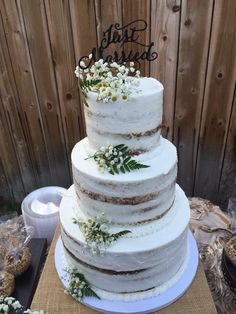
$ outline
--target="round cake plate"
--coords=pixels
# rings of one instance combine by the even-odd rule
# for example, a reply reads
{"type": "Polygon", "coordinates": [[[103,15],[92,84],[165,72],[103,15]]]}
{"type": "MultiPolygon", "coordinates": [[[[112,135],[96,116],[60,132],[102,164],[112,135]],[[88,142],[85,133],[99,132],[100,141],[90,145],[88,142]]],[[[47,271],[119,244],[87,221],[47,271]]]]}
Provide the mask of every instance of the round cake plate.
{"type": "MultiPolygon", "coordinates": [[[[132,302],[119,301],[101,300],[94,298],[85,297],[81,302],[85,305],[93,309],[103,313],[110,313],[116,314],[120,313],[135,314],[139,314],[150,313],[154,311],[157,311],[169,305],[181,297],[186,291],[190,286],[196,274],[198,265],[198,260],[199,258],[197,245],[194,237],[190,230],[188,233],[188,240],[189,254],[187,264],[180,279],[172,286],[163,293],[154,297],[136,301],[132,302]]],[[[56,244],[55,253],[55,264],[59,277],[63,284],[66,289],[68,286],[68,282],[65,277],[66,273],[64,269],[65,267],[62,260],[63,252],[63,246],[62,241],[60,236],[56,244]]]]}

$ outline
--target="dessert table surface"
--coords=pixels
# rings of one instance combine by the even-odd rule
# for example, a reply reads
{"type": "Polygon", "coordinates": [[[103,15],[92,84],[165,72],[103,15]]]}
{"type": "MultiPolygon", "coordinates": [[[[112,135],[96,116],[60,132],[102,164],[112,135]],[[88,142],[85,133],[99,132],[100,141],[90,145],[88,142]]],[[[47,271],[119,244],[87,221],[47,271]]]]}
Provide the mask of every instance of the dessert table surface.
{"type": "MultiPolygon", "coordinates": [[[[96,311],[92,310],[77,302],[70,296],[65,294],[62,284],[57,274],[54,262],[54,254],[56,243],[60,233],[59,226],[55,233],[43,271],[36,291],[32,301],[31,310],[43,310],[49,314],[89,314],[96,313],[96,311]]],[[[159,313],[164,314],[194,314],[205,313],[212,314],[217,313],[209,288],[207,282],[201,262],[199,263],[197,274],[191,286],[185,294],[178,300],[169,306],[157,312],[159,313]]]]}

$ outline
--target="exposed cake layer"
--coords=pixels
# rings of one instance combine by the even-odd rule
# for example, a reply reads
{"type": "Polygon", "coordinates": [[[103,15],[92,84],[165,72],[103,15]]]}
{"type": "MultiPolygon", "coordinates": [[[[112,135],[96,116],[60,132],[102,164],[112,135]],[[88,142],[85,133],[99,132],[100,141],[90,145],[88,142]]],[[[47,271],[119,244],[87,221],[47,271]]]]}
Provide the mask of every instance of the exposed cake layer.
{"type": "Polygon", "coordinates": [[[108,102],[110,103],[97,102],[97,93],[89,92],[86,99],[88,106],[84,107],[87,134],[90,144],[97,149],[108,144],[112,144],[114,145],[122,143],[127,145],[131,149],[139,153],[150,151],[156,148],[159,143],[162,119],[163,91],[163,87],[160,82],[152,78],[145,78],[140,78],[140,83],[137,94],[132,94],[126,102],[121,100],[114,103],[108,102]]]}
{"type": "MultiPolygon", "coordinates": [[[[189,261],[189,246],[187,249],[187,258],[186,258],[181,266],[174,276],[173,276],[167,281],[162,284],[151,289],[149,289],[127,293],[120,293],[112,292],[99,288],[92,286],[92,288],[100,298],[104,300],[119,301],[132,302],[141,300],[154,297],[162,294],[168,289],[172,287],[181,277],[186,269],[187,265],[189,261]]],[[[75,267],[75,263],[73,258],[71,258],[66,252],[64,247],[63,257],[62,255],[62,257],[65,267],[75,267]]]]}
{"type": "MultiPolygon", "coordinates": [[[[178,186],[177,188],[175,205],[177,209],[175,217],[163,228],[150,234],[140,237],[132,238],[124,236],[117,241],[102,254],[98,255],[92,254],[90,250],[86,245],[83,235],[79,227],[72,223],[72,218],[79,216],[80,209],[74,205],[73,198],[63,198],[60,209],[60,218],[62,230],[62,238],[69,263],[72,264],[82,272],[90,283],[97,287],[108,291],[119,292],[126,292],[139,291],[153,288],[167,281],[176,273],[183,263],[186,256],[187,246],[187,228],[190,216],[190,212],[187,199],[183,191],[178,186]]],[[[113,231],[111,226],[111,233],[113,231]]]]}
{"type": "MultiPolygon", "coordinates": [[[[99,216],[103,213],[112,223],[121,224],[136,224],[158,219],[168,212],[174,201],[177,170],[177,159],[176,148],[167,140],[161,138],[160,145],[155,151],[155,155],[149,159],[145,160],[145,164],[150,166],[149,168],[141,169],[137,171],[116,175],[112,175],[108,173],[101,173],[97,168],[96,164],[93,159],[86,160],[89,154],[89,149],[88,140],[85,139],[76,144],[72,152],[72,167],[76,194],[78,203],[82,211],[89,217],[99,216]]],[[[140,160],[138,156],[133,159],[140,160]]]]}

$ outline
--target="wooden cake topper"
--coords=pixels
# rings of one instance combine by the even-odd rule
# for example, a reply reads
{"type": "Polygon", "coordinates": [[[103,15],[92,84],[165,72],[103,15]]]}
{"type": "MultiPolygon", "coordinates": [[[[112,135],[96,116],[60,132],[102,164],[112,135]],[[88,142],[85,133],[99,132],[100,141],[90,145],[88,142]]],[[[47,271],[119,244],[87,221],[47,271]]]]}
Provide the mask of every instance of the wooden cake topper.
{"type": "Polygon", "coordinates": [[[158,53],[152,50],[153,45],[154,47],[154,42],[150,42],[149,44],[145,44],[141,43],[139,37],[142,32],[146,31],[148,25],[146,21],[141,19],[137,19],[123,26],[118,23],[112,24],[103,33],[103,37],[100,44],[98,48],[94,47],[91,52],[92,58],[90,58],[87,56],[82,56],[79,61],[78,64],[81,69],[85,69],[91,66],[92,62],[95,62],[102,58],[106,62],[110,63],[114,61],[118,63],[130,62],[134,62],[140,66],[140,60],[154,61],[158,57],[158,53]],[[131,43],[144,47],[145,50],[141,52],[132,50],[132,49],[128,51],[124,49],[127,43],[131,43]],[[121,48],[120,54],[116,49],[112,55],[110,54],[106,55],[106,50],[111,44],[118,44],[121,48]],[[82,61],[86,61],[85,66],[82,61]]]}

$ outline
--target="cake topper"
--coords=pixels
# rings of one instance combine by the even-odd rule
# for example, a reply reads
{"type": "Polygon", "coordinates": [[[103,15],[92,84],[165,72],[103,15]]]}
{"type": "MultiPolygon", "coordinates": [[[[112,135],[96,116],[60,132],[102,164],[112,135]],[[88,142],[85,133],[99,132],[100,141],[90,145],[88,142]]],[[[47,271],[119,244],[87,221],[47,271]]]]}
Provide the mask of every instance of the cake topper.
{"type": "Polygon", "coordinates": [[[90,67],[92,63],[102,59],[106,62],[110,63],[114,61],[122,64],[125,62],[135,62],[140,68],[140,60],[154,61],[158,57],[158,53],[152,50],[153,45],[154,47],[154,42],[150,42],[149,44],[144,44],[140,41],[140,37],[141,33],[147,29],[148,25],[146,21],[141,19],[137,19],[123,26],[118,23],[112,24],[103,33],[103,37],[100,44],[98,48],[94,47],[91,52],[92,58],[87,57],[89,56],[82,56],[79,61],[78,64],[81,69],[86,69],[90,67]],[[105,54],[106,50],[111,44],[117,44],[121,49],[120,53],[116,50],[113,55],[109,54],[107,55],[105,54]],[[144,47],[144,51],[140,52],[141,51],[128,50],[124,48],[127,43],[132,43],[138,46],[144,47]],[[87,61],[89,58],[89,62],[85,63],[81,61],[87,61]]]}

